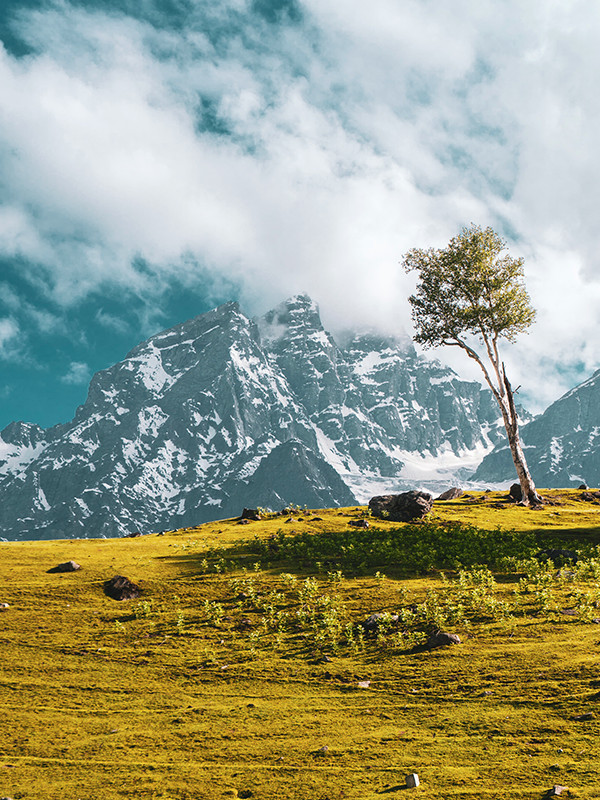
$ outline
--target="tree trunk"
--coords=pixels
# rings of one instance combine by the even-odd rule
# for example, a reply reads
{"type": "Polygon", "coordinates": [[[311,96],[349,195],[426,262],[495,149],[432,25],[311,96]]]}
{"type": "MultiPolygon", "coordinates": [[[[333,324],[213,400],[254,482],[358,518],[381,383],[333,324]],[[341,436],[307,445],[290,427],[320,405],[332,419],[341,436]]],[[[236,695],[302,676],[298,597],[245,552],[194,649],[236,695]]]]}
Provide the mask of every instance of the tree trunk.
{"type": "Polygon", "coordinates": [[[544,501],[538,494],[533,480],[529,471],[519,436],[518,425],[518,419],[511,385],[504,370],[504,363],[502,367],[508,405],[508,413],[502,413],[513,460],[517,473],[522,493],[522,504],[527,505],[539,505],[544,501]]]}
{"type": "Polygon", "coordinates": [[[507,433],[512,456],[519,480],[522,493],[522,503],[525,505],[538,505],[543,502],[542,498],[538,494],[533,480],[529,471],[518,433],[517,431],[507,429],[507,433]]]}

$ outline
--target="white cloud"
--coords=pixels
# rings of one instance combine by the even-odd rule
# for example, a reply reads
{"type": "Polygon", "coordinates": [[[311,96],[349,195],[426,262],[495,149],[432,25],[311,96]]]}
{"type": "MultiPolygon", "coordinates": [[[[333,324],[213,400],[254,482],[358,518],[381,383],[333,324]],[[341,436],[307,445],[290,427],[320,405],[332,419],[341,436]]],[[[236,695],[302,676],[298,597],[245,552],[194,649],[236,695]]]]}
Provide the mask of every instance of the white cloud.
{"type": "Polygon", "coordinates": [[[91,369],[86,363],[80,362],[71,362],[67,373],[61,377],[61,381],[67,384],[76,385],[84,385],[88,383],[91,377],[91,369]]]}
{"type": "MultiPolygon", "coordinates": [[[[540,317],[530,336],[506,352],[511,371],[538,405],[567,388],[577,373],[597,366],[598,236],[595,216],[600,188],[600,166],[596,157],[600,102],[593,80],[600,66],[600,10],[581,3],[461,1],[451,4],[386,0],[368,6],[355,0],[303,0],[304,25],[270,31],[255,20],[216,45],[210,40],[210,21],[191,18],[185,33],[177,35],[126,17],[76,9],[63,2],[43,11],[21,13],[21,29],[36,52],[25,59],[0,56],[0,159],[8,200],[0,210],[0,254],[25,257],[43,271],[53,300],[66,305],[110,284],[157,297],[173,278],[193,285],[203,264],[218,278],[240,283],[250,310],[261,311],[293,292],[307,290],[320,302],[325,322],[332,327],[376,323],[391,327],[410,326],[407,297],[413,282],[398,266],[404,252],[414,246],[441,246],[465,223],[491,224],[516,237],[511,252],[526,255],[528,284],[540,317]],[[202,96],[226,134],[201,124],[202,96]],[[567,369],[548,377],[550,362],[561,359],[567,369]],[[136,269],[136,258],[145,260],[145,270],[136,269]]],[[[239,1],[206,11],[240,23],[249,4],[239,1]]]]}
{"type": "Polygon", "coordinates": [[[15,358],[19,351],[19,336],[20,332],[17,324],[12,318],[2,318],[0,321],[0,359],[10,360],[15,358]]]}
{"type": "Polygon", "coordinates": [[[117,333],[125,333],[129,330],[129,326],[126,321],[107,312],[100,308],[95,315],[95,319],[104,327],[117,333]]]}

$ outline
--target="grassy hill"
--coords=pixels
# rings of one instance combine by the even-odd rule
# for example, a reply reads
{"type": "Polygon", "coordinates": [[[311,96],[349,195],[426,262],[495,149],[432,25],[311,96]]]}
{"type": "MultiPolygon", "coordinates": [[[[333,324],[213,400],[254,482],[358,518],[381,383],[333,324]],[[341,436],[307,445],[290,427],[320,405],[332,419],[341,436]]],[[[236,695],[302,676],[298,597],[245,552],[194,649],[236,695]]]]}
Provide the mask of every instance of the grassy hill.
{"type": "Polygon", "coordinates": [[[365,517],[365,508],[295,512],[245,524],[229,520],[189,529],[126,539],[7,543],[0,544],[0,603],[10,604],[0,615],[2,753],[0,757],[0,797],[57,799],[165,798],[181,800],[250,797],[260,800],[367,800],[401,793],[407,773],[418,772],[422,786],[409,792],[428,798],[540,798],[555,784],[569,786],[572,798],[600,798],[600,623],[600,506],[580,500],[578,491],[543,491],[554,504],[534,511],[503,503],[501,494],[486,493],[436,505],[429,521],[410,525],[371,520],[369,530],[348,525],[365,517]],[[117,602],[104,595],[103,582],[122,574],[141,586],[140,599],[117,602]],[[533,557],[541,548],[577,549],[580,562],[562,567],[533,557]],[[434,627],[459,634],[462,644],[431,650],[422,645],[434,627]],[[75,573],[49,574],[46,570],[72,558],[83,567],[75,573]],[[378,629],[370,634],[359,623],[379,611],[378,629]]]}

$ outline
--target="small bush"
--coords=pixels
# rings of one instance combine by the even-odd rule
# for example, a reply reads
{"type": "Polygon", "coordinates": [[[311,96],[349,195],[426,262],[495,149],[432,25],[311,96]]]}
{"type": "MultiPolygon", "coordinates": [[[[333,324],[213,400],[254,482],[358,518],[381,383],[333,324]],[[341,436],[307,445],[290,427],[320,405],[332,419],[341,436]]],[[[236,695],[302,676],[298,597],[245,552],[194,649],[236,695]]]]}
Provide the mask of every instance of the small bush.
{"type": "Polygon", "coordinates": [[[492,568],[500,567],[507,559],[517,561],[531,558],[537,549],[533,534],[500,529],[490,531],[457,522],[443,523],[430,521],[417,524],[410,524],[391,529],[349,529],[341,531],[326,531],[316,535],[306,532],[280,539],[276,551],[271,550],[267,541],[256,542],[266,563],[289,562],[318,572],[320,567],[337,567],[347,574],[363,574],[376,568],[385,567],[399,574],[425,573],[433,569],[457,569],[482,565],[492,568]]]}

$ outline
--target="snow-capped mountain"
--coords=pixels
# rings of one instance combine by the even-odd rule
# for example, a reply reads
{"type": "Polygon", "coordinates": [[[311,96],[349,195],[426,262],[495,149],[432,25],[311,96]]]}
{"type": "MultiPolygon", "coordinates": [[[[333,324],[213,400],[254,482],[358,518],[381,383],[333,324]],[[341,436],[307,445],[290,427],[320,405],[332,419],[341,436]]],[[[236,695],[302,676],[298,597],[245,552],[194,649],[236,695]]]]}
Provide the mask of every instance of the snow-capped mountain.
{"type": "MultiPolygon", "coordinates": [[[[521,428],[521,434],[528,465],[535,483],[540,487],[559,488],[586,483],[591,486],[600,486],[600,369],[593,376],[565,394],[548,408],[545,412],[521,428]]],[[[494,450],[485,457],[473,477],[477,480],[497,482],[514,479],[515,470],[507,444],[501,441],[494,450]]]]}
{"type": "Polygon", "coordinates": [[[342,347],[322,327],[317,305],[302,294],[289,300],[256,321],[247,318],[233,302],[156,335],[136,347],[118,364],[93,376],[85,404],[79,407],[72,422],[45,430],[33,425],[12,422],[0,435],[0,535],[12,539],[108,536],[182,526],[239,514],[244,506],[281,506],[292,503],[314,507],[351,504],[382,490],[395,490],[436,477],[452,481],[452,468],[474,466],[498,439],[497,410],[490,394],[475,383],[461,380],[450,368],[418,356],[409,341],[355,334],[342,347]]]}

